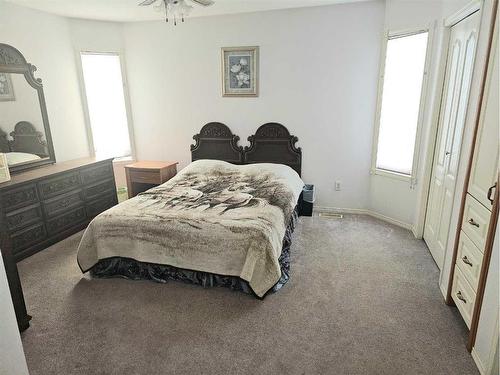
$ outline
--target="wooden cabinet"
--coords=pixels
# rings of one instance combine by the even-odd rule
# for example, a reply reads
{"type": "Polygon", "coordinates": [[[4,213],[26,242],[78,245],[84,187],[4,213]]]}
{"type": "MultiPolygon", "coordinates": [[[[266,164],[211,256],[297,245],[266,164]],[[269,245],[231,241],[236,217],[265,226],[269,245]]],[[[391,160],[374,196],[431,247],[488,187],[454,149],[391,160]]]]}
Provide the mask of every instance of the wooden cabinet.
{"type": "Polygon", "coordinates": [[[448,303],[452,299],[458,308],[465,322],[470,329],[470,337],[467,349],[471,350],[474,344],[490,261],[498,214],[498,193],[497,189],[499,148],[499,79],[498,56],[498,42],[496,37],[493,41],[484,88],[482,104],[477,126],[475,141],[469,164],[461,210],[462,220],[457,232],[454,255],[454,267],[451,274],[451,287],[448,292],[448,303]]]}
{"type": "Polygon", "coordinates": [[[141,161],[125,166],[128,194],[129,198],[131,198],[142,192],[166,182],[171,178],[175,176],[177,172],[177,162],[144,161],[141,161]]]}
{"type": "Polygon", "coordinates": [[[15,263],[85,228],[96,215],[117,204],[117,197],[112,165],[112,159],[100,160],[86,158],[52,165],[13,175],[11,181],[0,184],[0,247],[6,268],[13,301],[20,329],[26,329],[30,324],[15,263]]]}

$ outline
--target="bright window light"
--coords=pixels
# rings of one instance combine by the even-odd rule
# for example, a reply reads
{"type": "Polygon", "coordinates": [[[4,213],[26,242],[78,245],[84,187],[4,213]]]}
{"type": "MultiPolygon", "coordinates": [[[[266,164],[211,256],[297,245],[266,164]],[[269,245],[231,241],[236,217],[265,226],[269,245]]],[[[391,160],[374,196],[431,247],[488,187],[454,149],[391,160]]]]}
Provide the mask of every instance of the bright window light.
{"type": "Polygon", "coordinates": [[[425,66],[428,32],[419,32],[421,33],[390,38],[387,43],[385,66],[383,78],[382,96],[378,139],[376,159],[376,168],[379,169],[408,175],[412,175],[412,170],[423,80],[425,66]]]}
{"type": "Polygon", "coordinates": [[[116,54],[81,53],[81,58],[86,97],[95,154],[99,157],[123,157],[131,155],[131,150],[122,76],[120,56],[116,54]]]}

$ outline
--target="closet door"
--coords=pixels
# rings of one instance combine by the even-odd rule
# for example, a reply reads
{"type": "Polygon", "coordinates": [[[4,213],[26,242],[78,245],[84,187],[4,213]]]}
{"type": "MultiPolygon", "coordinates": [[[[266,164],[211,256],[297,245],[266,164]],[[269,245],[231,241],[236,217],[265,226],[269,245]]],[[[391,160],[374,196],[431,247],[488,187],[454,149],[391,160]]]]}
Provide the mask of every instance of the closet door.
{"type": "Polygon", "coordinates": [[[481,114],[473,160],[471,170],[468,192],[472,195],[482,204],[491,211],[495,191],[498,172],[499,146],[499,137],[500,133],[499,124],[499,113],[498,109],[499,97],[499,73],[498,46],[495,44],[493,67],[484,91],[489,94],[484,96],[484,102],[482,103],[484,110],[481,114]]]}
{"type": "Polygon", "coordinates": [[[452,207],[455,190],[462,140],[463,129],[465,121],[473,68],[479,22],[479,13],[476,12],[453,26],[451,30],[443,96],[442,98],[438,132],[435,151],[434,160],[424,233],[424,238],[437,265],[441,270],[448,238],[452,207]]]}

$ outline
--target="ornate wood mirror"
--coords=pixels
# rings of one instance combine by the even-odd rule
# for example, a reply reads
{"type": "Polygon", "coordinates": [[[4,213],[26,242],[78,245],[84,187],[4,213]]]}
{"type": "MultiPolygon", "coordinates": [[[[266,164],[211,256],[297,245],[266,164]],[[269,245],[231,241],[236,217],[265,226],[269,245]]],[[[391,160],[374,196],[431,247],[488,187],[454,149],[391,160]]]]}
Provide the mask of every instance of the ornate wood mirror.
{"type": "Polygon", "coordinates": [[[27,62],[23,55],[15,48],[9,45],[0,43],[0,153],[6,154],[9,170],[13,173],[55,162],[55,157],[42,84],[42,80],[34,77],[35,66],[27,62]]]}

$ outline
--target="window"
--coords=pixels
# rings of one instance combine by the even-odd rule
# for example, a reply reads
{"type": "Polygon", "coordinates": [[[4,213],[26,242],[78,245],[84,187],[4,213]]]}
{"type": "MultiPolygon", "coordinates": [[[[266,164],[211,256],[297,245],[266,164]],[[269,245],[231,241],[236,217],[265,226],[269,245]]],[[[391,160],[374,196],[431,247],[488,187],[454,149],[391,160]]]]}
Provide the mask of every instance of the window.
{"type": "Polygon", "coordinates": [[[81,52],[81,58],[82,70],[88,114],[90,125],[95,156],[102,157],[122,157],[131,156],[131,147],[123,81],[120,57],[118,54],[108,54],[81,52]]]}
{"type": "Polygon", "coordinates": [[[380,86],[379,99],[378,126],[374,146],[375,155],[374,160],[375,173],[381,171],[411,177],[413,172],[415,160],[418,156],[416,152],[417,134],[420,116],[420,109],[425,69],[428,32],[422,31],[410,34],[389,35],[387,39],[385,60],[380,86]]]}

